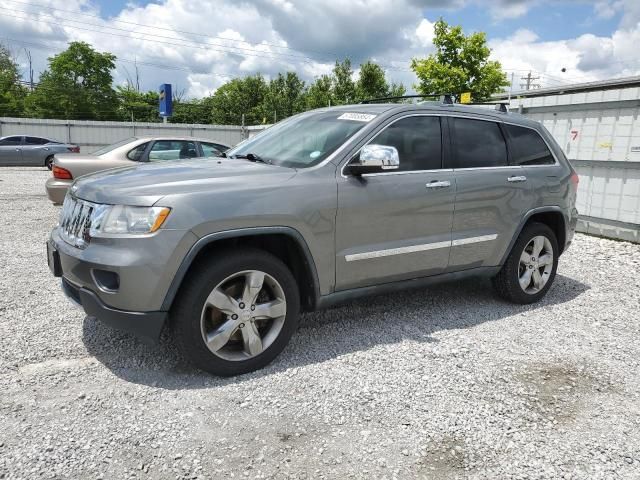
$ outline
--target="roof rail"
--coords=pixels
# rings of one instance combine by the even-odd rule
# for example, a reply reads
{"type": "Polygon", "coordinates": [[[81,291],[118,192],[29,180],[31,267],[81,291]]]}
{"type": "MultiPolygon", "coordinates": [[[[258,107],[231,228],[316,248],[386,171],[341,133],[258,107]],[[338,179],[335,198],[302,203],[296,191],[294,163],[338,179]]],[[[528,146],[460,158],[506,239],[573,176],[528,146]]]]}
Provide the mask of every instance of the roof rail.
{"type": "Polygon", "coordinates": [[[444,104],[454,104],[454,96],[451,94],[442,94],[434,93],[436,94],[418,95],[413,95],[395,96],[375,98],[364,100],[359,103],[366,104],[379,102],[391,100],[395,100],[415,98],[422,98],[439,97],[439,101],[444,104]]]}
{"type": "Polygon", "coordinates": [[[493,105],[496,111],[503,113],[507,113],[509,112],[508,107],[511,103],[507,101],[500,101],[498,102],[473,102],[463,104],[465,105],[493,105]]]}
{"type": "MultiPolygon", "coordinates": [[[[375,98],[364,100],[359,103],[364,104],[375,103],[384,101],[416,98],[424,98],[439,97],[439,102],[444,105],[451,105],[455,104],[455,96],[452,94],[429,94],[425,95],[413,95],[395,96],[375,98]]],[[[508,113],[508,107],[510,103],[507,101],[500,101],[496,102],[474,102],[459,104],[462,105],[491,105],[495,106],[495,110],[504,113],[508,113]]]]}

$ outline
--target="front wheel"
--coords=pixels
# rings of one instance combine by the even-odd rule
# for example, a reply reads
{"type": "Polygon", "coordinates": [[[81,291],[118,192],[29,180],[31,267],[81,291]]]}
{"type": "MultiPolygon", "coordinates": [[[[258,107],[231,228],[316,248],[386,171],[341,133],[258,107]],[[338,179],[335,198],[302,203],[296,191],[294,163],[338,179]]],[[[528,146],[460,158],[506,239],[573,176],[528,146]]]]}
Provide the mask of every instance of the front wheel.
{"type": "Polygon", "coordinates": [[[540,300],[547,292],[551,286],[555,277],[558,263],[559,249],[555,234],[548,226],[541,223],[531,223],[525,227],[518,238],[501,270],[493,279],[493,285],[500,296],[515,303],[528,304],[540,300]]]}
{"type": "Polygon", "coordinates": [[[245,249],[241,251],[224,252],[205,262],[190,273],[181,289],[171,313],[172,323],[177,345],[185,358],[198,368],[216,375],[229,376],[246,373],[262,368],[272,361],[286,346],[297,326],[300,310],[299,292],[295,279],[284,263],[269,253],[259,250],[245,249]]]}
{"type": "Polygon", "coordinates": [[[53,155],[49,156],[45,159],[44,166],[48,168],[50,170],[52,170],[54,157],[52,156],[53,155]]]}

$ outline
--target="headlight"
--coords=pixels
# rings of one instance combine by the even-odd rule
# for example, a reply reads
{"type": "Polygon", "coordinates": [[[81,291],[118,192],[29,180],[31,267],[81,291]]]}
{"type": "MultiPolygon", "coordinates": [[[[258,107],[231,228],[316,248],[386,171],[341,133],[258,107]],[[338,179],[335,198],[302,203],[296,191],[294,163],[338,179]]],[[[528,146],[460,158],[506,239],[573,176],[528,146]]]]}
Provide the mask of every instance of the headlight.
{"type": "Polygon", "coordinates": [[[142,207],[118,205],[97,205],[94,210],[92,215],[90,232],[89,233],[91,237],[126,235],[142,235],[152,233],[158,230],[163,224],[170,212],[170,208],[164,207],[142,207]]]}

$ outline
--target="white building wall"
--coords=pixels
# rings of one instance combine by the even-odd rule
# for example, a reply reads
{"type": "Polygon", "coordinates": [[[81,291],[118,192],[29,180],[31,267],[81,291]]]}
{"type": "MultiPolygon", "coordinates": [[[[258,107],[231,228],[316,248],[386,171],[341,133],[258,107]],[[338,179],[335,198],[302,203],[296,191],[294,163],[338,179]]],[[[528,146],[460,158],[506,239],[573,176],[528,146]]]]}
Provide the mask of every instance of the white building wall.
{"type": "Polygon", "coordinates": [[[579,229],[592,233],[616,238],[640,242],[640,87],[596,91],[565,94],[552,93],[538,97],[511,98],[510,111],[521,111],[525,116],[541,122],[558,142],[580,175],[577,207],[581,215],[579,229]]]}
{"type": "Polygon", "coordinates": [[[17,135],[29,135],[40,136],[78,145],[83,153],[89,153],[105,146],[133,136],[191,136],[219,142],[232,146],[240,142],[245,137],[245,131],[241,126],[219,125],[180,124],[110,122],[13,118],[0,118],[0,136],[17,135]]]}

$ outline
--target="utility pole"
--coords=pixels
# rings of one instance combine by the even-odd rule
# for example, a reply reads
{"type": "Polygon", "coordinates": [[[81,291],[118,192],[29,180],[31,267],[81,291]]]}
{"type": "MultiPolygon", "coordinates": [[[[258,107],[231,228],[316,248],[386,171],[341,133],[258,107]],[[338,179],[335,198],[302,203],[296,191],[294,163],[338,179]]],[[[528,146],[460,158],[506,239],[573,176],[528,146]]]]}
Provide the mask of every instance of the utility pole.
{"type": "Polygon", "coordinates": [[[512,72],[511,75],[511,79],[509,87],[508,96],[509,105],[511,102],[511,96],[513,88],[514,78],[514,72],[512,72]]]}
{"type": "Polygon", "coordinates": [[[533,84],[532,81],[538,80],[541,78],[539,77],[533,77],[531,73],[531,71],[529,71],[528,75],[525,77],[521,77],[521,80],[525,80],[527,82],[525,83],[521,83],[520,86],[526,90],[541,88],[540,84],[533,84]]]}
{"type": "Polygon", "coordinates": [[[32,92],[34,89],[34,73],[32,63],[32,59],[31,52],[25,48],[25,52],[27,57],[28,62],[29,78],[29,90],[32,92]]]}

